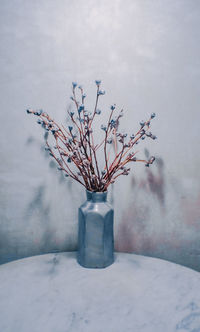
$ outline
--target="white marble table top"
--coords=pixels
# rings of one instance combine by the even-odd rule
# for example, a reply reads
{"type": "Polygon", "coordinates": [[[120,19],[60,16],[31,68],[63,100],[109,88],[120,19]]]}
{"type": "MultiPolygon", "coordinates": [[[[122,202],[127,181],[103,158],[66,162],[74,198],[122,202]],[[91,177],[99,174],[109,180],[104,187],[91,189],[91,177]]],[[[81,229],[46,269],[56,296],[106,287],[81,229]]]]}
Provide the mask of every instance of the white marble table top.
{"type": "Polygon", "coordinates": [[[7,332],[130,332],[185,332],[200,332],[200,273],[192,270],[163,260],[130,254],[115,253],[115,263],[108,268],[99,270],[82,268],[76,261],[76,252],[49,254],[27,258],[5,264],[0,266],[0,332],[7,332]]]}

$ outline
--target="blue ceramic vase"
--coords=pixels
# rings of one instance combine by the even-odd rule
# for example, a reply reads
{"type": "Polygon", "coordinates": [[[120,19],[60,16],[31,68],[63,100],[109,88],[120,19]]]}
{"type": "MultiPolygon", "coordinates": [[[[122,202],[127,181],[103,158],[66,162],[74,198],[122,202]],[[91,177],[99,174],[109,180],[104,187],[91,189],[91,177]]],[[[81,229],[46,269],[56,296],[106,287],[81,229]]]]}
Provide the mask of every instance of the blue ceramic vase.
{"type": "Polygon", "coordinates": [[[113,226],[113,222],[114,212],[110,205],[108,204],[107,199],[107,192],[94,192],[86,191],[87,198],[86,202],[79,208],[78,222],[79,220],[78,239],[78,252],[77,259],[79,264],[84,267],[89,268],[104,268],[110,265],[114,262],[114,247],[113,226]]]}

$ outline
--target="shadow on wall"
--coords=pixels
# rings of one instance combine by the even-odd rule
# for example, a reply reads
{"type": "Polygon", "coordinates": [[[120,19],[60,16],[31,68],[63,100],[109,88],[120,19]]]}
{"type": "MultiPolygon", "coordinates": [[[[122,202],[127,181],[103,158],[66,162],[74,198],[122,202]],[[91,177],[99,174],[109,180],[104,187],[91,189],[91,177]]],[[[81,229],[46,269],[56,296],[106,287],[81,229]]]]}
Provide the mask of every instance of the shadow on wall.
{"type": "MultiPolygon", "coordinates": [[[[45,132],[44,137],[44,143],[41,144],[41,141],[32,136],[31,136],[27,139],[26,144],[27,146],[34,145],[38,146],[39,149],[44,158],[44,159],[49,160],[49,168],[56,171],[57,176],[59,174],[59,183],[63,183],[65,178],[62,172],[60,172],[60,174],[57,170],[58,165],[55,160],[51,159],[50,161],[49,158],[49,152],[45,150],[46,142],[47,138],[48,140],[49,132],[45,132]]],[[[70,178],[66,181],[65,182],[68,189],[70,192],[72,189],[72,182],[70,178]]]]}
{"type": "Polygon", "coordinates": [[[132,195],[127,208],[125,210],[119,226],[115,241],[115,247],[117,251],[126,252],[132,252],[139,254],[156,257],[169,260],[195,269],[200,271],[200,237],[199,233],[200,227],[200,194],[194,199],[190,198],[190,193],[183,197],[183,189],[181,185],[176,184],[176,193],[173,186],[167,185],[166,180],[164,164],[162,158],[156,158],[155,164],[156,168],[146,169],[146,173],[143,179],[137,180],[132,176],[131,191],[132,195]]]}
{"type": "MultiPolygon", "coordinates": [[[[140,186],[147,191],[156,196],[157,199],[160,204],[161,208],[163,208],[163,212],[164,212],[165,202],[165,184],[164,167],[164,163],[162,159],[162,158],[157,157],[155,162],[156,166],[156,174],[155,176],[151,169],[147,169],[147,177],[143,184],[141,180],[141,182],[140,186]]],[[[147,149],[145,149],[145,154],[147,159],[149,159],[150,155],[147,149]]]]}
{"type": "Polygon", "coordinates": [[[39,252],[45,252],[49,250],[47,249],[52,247],[52,242],[54,235],[52,231],[51,232],[50,221],[50,203],[46,204],[45,201],[45,190],[46,190],[44,185],[40,185],[36,190],[32,200],[30,201],[25,212],[25,218],[29,224],[31,218],[38,212],[41,220],[40,226],[41,228],[40,232],[42,235],[42,239],[41,237],[37,244],[39,252]]]}
{"type": "MultiPolygon", "coordinates": [[[[160,158],[156,158],[155,164],[156,168],[154,172],[150,169],[146,170],[145,178],[138,181],[133,176],[131,180],[131,185],[133,196],[127,208],[119,225],[118,233],[115,242],[117,251],[141,253],[141,249],[143,252],[153,246],[153,239],[149,239],[147,236],[148,228],[148,223],[151,218],[151,210],[152,208],[149,200],[144,199],[144,193],[148,194],[147,195],[155,198],[159,204],[163,215],[165,212],[165,187],[164,164],[163,160],[160,158]],[[145,239],[144,236],[145,232],[146,234],[145,239]]],[[[147,149],[145,151],[146,157],[149,157],[147,149]]]]}
{"type": "MultiPolygon", "coordinates": [[[[26,144],[29,148],[31,146],[36,146],[46,161],[49,161],[49,167],[54,174],[54,179],[51,184],[43,180],[37,187],[31,187],[31,194],[28,203],[24,208],[24,212],[18,229],[13,231],[9,243],[6,244],[7,252],[9,249],[9,253],[5,253],[3,263],[17,259],[29,256],[51,252],[56,252],[70,250],[74,250],[74,247],[72,239],[66,231],[66,224],[62,217],[62,213],[59,214],[59,208],[55,213],[55,207],[57,204],[58,199],[52,191],[53,186],[58,182],[59,184],[61,195],[70,197],[72,196],[73,187],[71,179],[65,177],[62,172],[57,171],[57,163],[53,160],[50,160],[48,152],[44,150],[45,145],[41,143],[41,141],[31,136],[27,139],[26,144]]],[[[68,216],[65,210],[67,209],[66,202],[64,202],[65,205],[63,210],[63,214],[68,216]]],[[[70,201],[70,206],[74,205],[73,198],[70,201]]],[[[47,138],[47,133],[45,133],[44,140],[47,138]]],[[[61,207],[63,203],[60,201],[61,207]]]]}

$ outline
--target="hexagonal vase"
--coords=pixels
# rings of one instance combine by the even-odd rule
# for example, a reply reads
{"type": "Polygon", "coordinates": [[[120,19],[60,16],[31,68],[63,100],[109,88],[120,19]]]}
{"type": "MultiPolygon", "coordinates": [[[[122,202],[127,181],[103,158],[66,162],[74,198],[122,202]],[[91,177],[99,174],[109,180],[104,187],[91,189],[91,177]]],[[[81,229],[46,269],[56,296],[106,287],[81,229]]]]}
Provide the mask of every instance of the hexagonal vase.
{"type": "Polygon", "coordinates": [[[107,199],[107,192],[94,192],[86,191],[87,199],[85,203],[79,208],[79,214],[78,218],[79,223],[78,230],[78,250],[77,259],[79,264],[84,267],[89,268],[104,268],[110,265],[114,262],[114,247],[113,226],[113,222],[114,212],[110,205],[108,204],[107,199]]]}

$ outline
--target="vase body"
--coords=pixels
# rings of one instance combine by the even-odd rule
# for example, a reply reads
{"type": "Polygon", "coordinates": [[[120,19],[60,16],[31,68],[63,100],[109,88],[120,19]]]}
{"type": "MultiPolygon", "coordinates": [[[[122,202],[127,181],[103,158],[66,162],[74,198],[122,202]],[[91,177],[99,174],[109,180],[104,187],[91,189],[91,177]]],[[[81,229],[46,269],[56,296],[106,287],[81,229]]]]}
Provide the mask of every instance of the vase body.
{"type": "Polygon", "coordinates": [[[104,268],[110,265],[114,262],[114,247],[113,224],[114,212],[110,205],[108,204],[107,199],[107,192],[94,192],[86,191],[87,199],[85,203],[79,208],[78,221],[79,221],[78,230],[78,250],[77,259],[79,264],[87,268],[104,268]]]}

